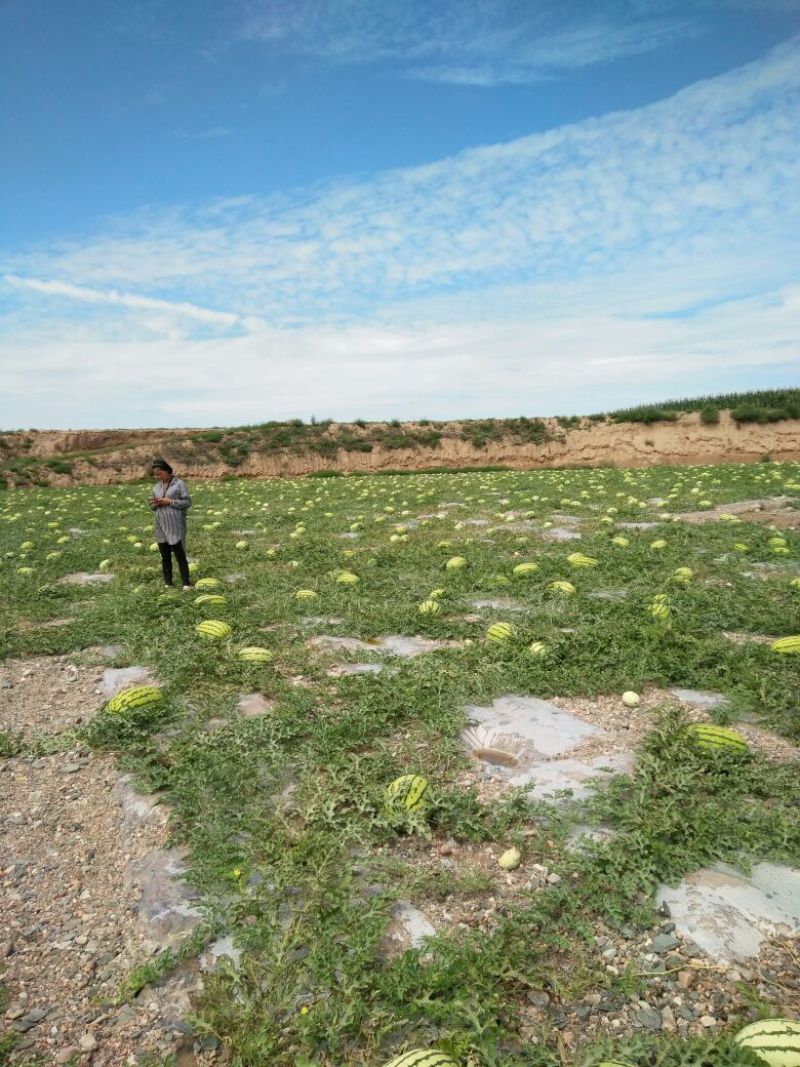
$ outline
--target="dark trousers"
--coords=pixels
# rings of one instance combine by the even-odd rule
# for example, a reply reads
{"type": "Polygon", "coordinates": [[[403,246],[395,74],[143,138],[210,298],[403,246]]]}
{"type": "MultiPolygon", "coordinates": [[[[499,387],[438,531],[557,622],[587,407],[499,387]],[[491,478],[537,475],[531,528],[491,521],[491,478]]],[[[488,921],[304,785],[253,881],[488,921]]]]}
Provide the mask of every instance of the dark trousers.
{"type": "Polygon", "coordinates": [[[172,555],[174,553],[180,572],[183,585],[190,585],[190,577],[187,559],[182,541],[172,546],[166,542],[158,542],[159,549],[161,556],[163,575],[166,584],[171,585],[173,580],[172,555]]]}

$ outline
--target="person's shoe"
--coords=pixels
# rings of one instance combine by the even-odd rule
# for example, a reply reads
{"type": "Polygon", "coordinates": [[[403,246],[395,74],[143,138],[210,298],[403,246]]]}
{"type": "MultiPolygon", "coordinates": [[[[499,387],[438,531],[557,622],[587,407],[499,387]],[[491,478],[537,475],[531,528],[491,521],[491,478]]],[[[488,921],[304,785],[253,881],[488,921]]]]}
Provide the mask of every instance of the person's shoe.
{"type": "Polygon", "coordinates": [[[174,587],[173,586],[172,583],[165,583],[165,588],[169,589],[174,587]]]}
{"type": "Polygon", "coordinates": [[[187,584],[182,586],[183,591],[189,591],[194,587],[190,584],[187,584]]]}

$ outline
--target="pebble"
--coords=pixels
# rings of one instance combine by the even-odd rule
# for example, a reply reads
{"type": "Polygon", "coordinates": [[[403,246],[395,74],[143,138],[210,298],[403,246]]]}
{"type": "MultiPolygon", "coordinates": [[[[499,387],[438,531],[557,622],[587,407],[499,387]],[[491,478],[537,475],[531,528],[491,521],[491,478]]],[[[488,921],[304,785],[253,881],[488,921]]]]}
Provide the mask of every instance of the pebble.
{"type": "Polygon", "coordinates": [[[678,985],[683,989],[688,990],[696,983],[696,971],[686,969],[680,971],[677,976],[678,985]]]}
{"type": "Polygon", "coordinates": [[[88,1033],[81,1036],[79,1040],[79,1046],[82,1051],[87,1052],[93,1051],[97,1046],[97,1041],[93,1034],[88,1033]]]}
{"type": "Polygon", "coordinates": [[[662,1018],[661,1013],[650,1006],[639,1009],[634,1015],[634,1020],[641,1026],[646,1029],[653,1031],[659,1031],[662,1027],[662,1018]]]}
{"type": "Polygon", "coordinates": [[[717,1025],[717,1020],[713,1017],[709,1015],[704,1015],[700,1018],[700,1022],[703,1027],[708,1028],[712,1027],[717,1025]]]}
{"type": "Polygon", "coordinates": [[[653,939],[652,944],[653,951],[659,953],[663,953],[679,947],[679,940],[670,934],[659,934],[653,939]]]}

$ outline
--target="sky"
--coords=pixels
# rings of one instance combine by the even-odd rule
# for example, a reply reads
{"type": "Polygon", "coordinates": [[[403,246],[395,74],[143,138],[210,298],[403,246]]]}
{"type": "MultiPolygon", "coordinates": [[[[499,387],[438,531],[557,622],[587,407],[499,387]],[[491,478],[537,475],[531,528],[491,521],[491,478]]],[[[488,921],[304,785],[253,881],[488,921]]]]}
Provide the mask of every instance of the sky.
{"type": "Polygon", "coordinates": [[[0,0],[0,429],[241,425],[290,418],[441,419],[589,413],[675,397],[800,384],[800,0],[202,0],[0,0]]]}

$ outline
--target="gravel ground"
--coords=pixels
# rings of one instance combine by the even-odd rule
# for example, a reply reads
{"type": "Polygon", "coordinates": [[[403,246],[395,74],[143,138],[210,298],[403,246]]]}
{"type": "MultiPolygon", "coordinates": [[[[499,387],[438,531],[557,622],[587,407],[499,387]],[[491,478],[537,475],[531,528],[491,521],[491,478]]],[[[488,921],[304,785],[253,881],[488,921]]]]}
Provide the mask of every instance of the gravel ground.
{"type": "Polygon", "coordinates": [[[91,718],[103,701],[96,691],[102,679],[102,667],[82,668],[75,665],[68,656],[41,656],[25,660],[8,660],[0,669],[0,729],[13,733],[21,732],[26,739],[36,734],[52,735],[77,726],[91,718]]]}
{"type": "MultiPolygon", "coordinates": [[[[711,722],[711,717],[704,709],[678,699],[666,690],[653,687],[641,692],[639,708],[631,709],[625,707],[618,696],[600,696],[592,698],[553,698],[553,704],[606,731],[606,736],[592,738],[567,754],[571,757],[586,759],[636,746],[654,725],[654,709],[670,704],[681,707],[689,720],[697,722],[711,722]]],[[[748,738],[751,747],[773,761],[784,762],[800,759],[800,750],[782,737],[758,726],[739,722],[733,727],[748,738]]]]}
{"type": "MultiPolygon", "coordinates": [[[[0,969],[9,1000],[1,1025],[20,1034],[11,1064],[36,1053],[54,1064],[70,1062],[97,1067],[134,1063],[145,1053],[178,1053],[181,1067],[219,1062],[214,1049],[199,1049],[187,1021],[196,974],[174,975],[160,987],[148,987],[130,1004],[114,1007],[111,999],[129,971],[155,954],[164,945],[136,916],[141,890],[131,873],[143,859],[166,847],[166,811],[134,796],[110,758],[75,747],[48,757],[22,756],[0,762],[0,831],[3,847],[0,869],[0,969]]],[[[667,916],[658,930],[599,930],[595,949],[610,986],[571,996],[533,990],[519,1009],[525,1040],[538,1041],[554,1027],[560,1030],[566,1048],[596,1031],[617,1034],[639,1029],[693,1033],[726,1023],[747,1004],[736,982],[750,983],[786,1015],[796,1017],[800,1003],[800,947],[789,940],[771,942],[751,968],[715,968],[696,947],[675,936],[667,916]],[[628,966],[645,973],[638,995],[626,996],[613,988],[613,980],[628,966]]],[[[68,657],[38,657],[0,667],[0,728],[28,736],[56,734],[82,724],[102,705],[102,666],[73,664],[68,657]]],[[[480,846],[403,839],[397,847],[414,865],[486,876],[492,887],[466,899],[448,897],[419,905],[434,927],[493,929],[500,911],[529,893],[547,892],[562,876],[550,865],[525,861],[517,871],[505,873],[496,864],[504,845],[480,846]]],[[[651,725],[654,707],[677,699],[661,689],[643,691],[639,709],[625,709],[618,697],[556,698],[552,703],[607,731],[569,753],[581,759],[632,748],[651,725]]],[[[797,759],[800,752],[784,740],[752,724],[738,725],[753,746],[775,760],[797,759]]],[[[465,773],[463,781],[493,793],[502,783],[480,779],[478,767],[465,773]]],[[[539,856],[549,850],[545,830],[531,829],[539,856]]],[[[684,704],[692,720],[708,720],[706,711],[684,704]]]]}
{"type": "Polygon", "coordinates": [[[672,518],[689,523],[719,522],[721,515],[733,515],[743,522],[754,522],[770,527],[793,530],[800,528],[800,510],[797,509],[797,497],[778,497],[730,502],[699,511],[689,511],[675,514],[672,518]]]}
{"type": "MultiPolygon", "coordinates": [[[[48,1063],[76,1063],[101,1067],[131,1063],[147,1051],[163,1055],[180,1050],[182,1065],[214,1062],[206,1055],[197,1060],[185,1015],[190,1008],[188,991],[194,975],[173,976],[163,986],[146,988],[131,1004],[115,1007],[111,1002],[124,976],[163,947],[136,915],[142,887],[135,880],[136,863],[167,844],[166,811],[134,794],[116,769],[113,757],[93,755],[87,748],[75,747],[48,757],[23,756],[0,761],[0,973],[9,998],[0,1029],[14,1029],[19,1035],[10,1064],[38,1054],[48,1063]]],[[[28,734],[58,733],[82,722],[98,709],[104,698],[96,693],[102,668],[71,665],[67,657],[38,657],[32,660],[7,663],[0,676],[0,726],[28,734]]]]}
{"type": "MultiPolygon", "coordinates": [[[[708,722],[712,720],[706,709],[680,700],[664,689],[650,687],[640,693],[640,706],[631,710],[621,703],[621,695],[587,697],[553,697],[548,702],[603,730],[603,734],[593,736],[577,746],[552,758],[588,761],[600,756],[610,756],[634,750],[654,724],[656,709],[669,704],[683,708],[689,721],[708,722]]],[[[751,747],[776,763],[800,760],[800,750],[784,738],[759,726],[738,721],[733,728],[746,736],[751,747]]],[[[473,766],[462,773],[458,782],[466,788],[475,787],[482,802],[486,803],[498,799],[509,788],[497,768],[476,760],[473,766]]],[[[544,756],[541,762],[549,762],[544,756]]]]}
{"type": "MultiPolygon", "coordinates": [[[[714,962],[697,945],[676,933],[668,914],[663,914],[653,927],[611,927],[595,924],[595,942],[578,961],[572,953],[561,959],[549,956],[547,966],[559,979],[546,989],[532,990],[517,1006],[523,1042],[542,1043],[557,1028],[566,1047],[573,1048],[599,1035],[623,1036],[635,1032],[673,1032],[685,1037],[748,1019],[754,992],[784,1018],[800,1019],[800,938],[777,937],[765,943],[758,958],[745,965],[714,962]],[[625,973],[638,976],[636,993],[625,994],[616,980],[625,973]]],[[[507,844],[477,845],[407,838],[390,851],[430,875],[443,868],[456,876],[479,872],[492,881],[491,889],[473,895],[415,900],[415,905],[437,932],[469,928],[492,932],[503,913],[508,913],[518,903],[562,883],[557,857],[537,862],[525,858],[517,871],[503,872],[496,863],[507,844]]],[[[531,850],[546,858],[550,844],[545,830],[530,830],[531,850]]]]}

